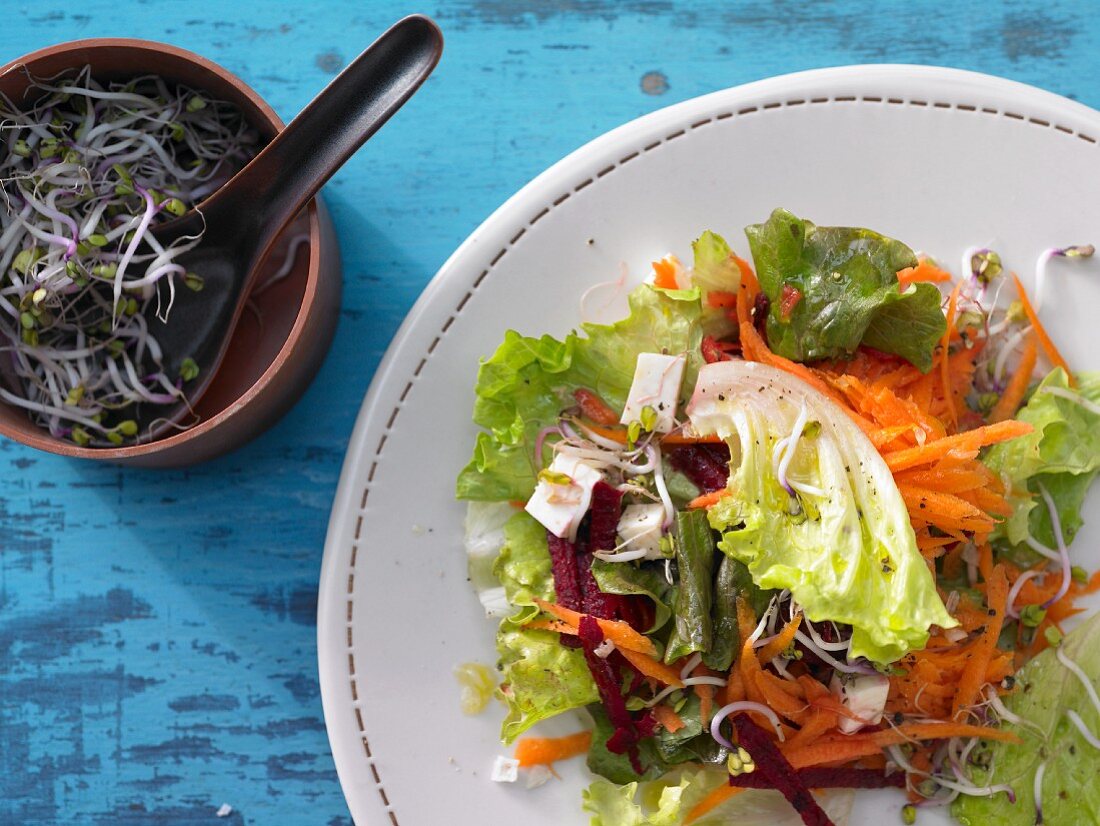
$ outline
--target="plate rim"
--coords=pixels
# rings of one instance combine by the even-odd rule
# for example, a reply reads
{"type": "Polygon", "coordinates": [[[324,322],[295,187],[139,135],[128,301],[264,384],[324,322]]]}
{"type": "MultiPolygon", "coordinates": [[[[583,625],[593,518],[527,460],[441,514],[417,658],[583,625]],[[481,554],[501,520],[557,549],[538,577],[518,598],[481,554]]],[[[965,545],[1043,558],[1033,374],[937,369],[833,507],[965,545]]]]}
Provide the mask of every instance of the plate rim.
{"type": "Polygon", "coordinates": [[[448,257],[414,303],[387,348],[364,397],[347,447],[327,529],[318,587],[317,637],[319,678],[324,719],[337,773],[353,819],[362,826],[370,816],[400,826],[372,757],[355,690],[354,642],[352,636],[356,558],[369,486],[358,492],[357,479],[373,476],[370,443],[381,425],[377,455],[419,373],[475,290],[514,244],[542,217],[603,176],[640,155],[714,121],[798,105],[863,103],[971,111],[1058,131],[1100,147],[1100,112],[1079,102],[1022,82],[978,72],[947,67],[905,64],[861,64],[799,71],[733,86],[667,106],[620,125],[583,144],[525,184],[496,209],[448,257]],[[440,326],[423,335],[422,327],[442,305],[440,326]],[[1010,107],[963,103],[961,99],[978,96],[1010,107]],[[632,141],[659,133],[660,138],[629,150],[632,141]],[[715,108],[731,110],[696,120],[715,108]],[[452,312],[444,308],[448,299],[457,301],[452,312]],[[411,373],[403,386],[397,373],[411,373]],[[922,86],[936,94],[920,94],[922,86]]]}

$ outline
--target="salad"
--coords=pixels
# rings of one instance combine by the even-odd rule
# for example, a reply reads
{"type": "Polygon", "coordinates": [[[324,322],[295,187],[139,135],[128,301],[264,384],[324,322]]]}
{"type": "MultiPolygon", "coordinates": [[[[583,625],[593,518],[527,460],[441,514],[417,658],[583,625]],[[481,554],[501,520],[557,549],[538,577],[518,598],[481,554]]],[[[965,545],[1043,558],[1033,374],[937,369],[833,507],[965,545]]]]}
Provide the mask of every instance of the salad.
{"type": "Polygon", "coordinates": [[[671,256],[653,263],[653,278],[629,293],[630,315],[610,325],[587,323],[563,339],[510,332],[479,370],[474,420],[480,427],[472,459],[456,480],[459,499],[470,500],[465,534],[471,577],[487,615],[497,621],[498,671],[465,667],[468,710],[480,709],[494,693],[506,709],[500,736],[516,752],[499,760],[493,779],[544,782],[557,762],[584,754],[594,777],[581,802],[593,826],[744,823],[750,815],[781,821],[826,824],[843,815],[845,789],[896,787],[901,820],[911,824],[925,807],[947,807],[962,824],[1100,823],[1100,793],[1093,781],[1100,767],[1100,620],[1093,618],[1064,633],[1081,596],[1100,589],[1100,578],[1075,565],[1068,547],[1082,524],[1083,499],[1100,466],[1100,373],[1072,372],[1038,317],[1047,269],[1056,258],[1088,258],[1091,246],[1049,250],[1040,258],[1032,297],[991,249],[967,250],[960,280],[897,240],[863,228],[822,227],[777,208],[765,222],[745,228],[751,264],[711,231],[696,239],[690,267],[671,256]],[[575,709],[586,724],[567,737],[535,737],[532,726],[575,709]]]}

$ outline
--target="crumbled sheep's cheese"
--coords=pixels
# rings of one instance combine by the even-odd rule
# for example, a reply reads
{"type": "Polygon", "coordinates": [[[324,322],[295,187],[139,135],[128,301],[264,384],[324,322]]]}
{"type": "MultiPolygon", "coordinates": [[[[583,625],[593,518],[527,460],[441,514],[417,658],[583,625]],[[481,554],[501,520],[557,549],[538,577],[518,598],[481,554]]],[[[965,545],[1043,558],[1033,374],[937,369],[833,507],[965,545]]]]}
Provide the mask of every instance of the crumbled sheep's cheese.
{"type": "Polygon", "coordinates": [[[540,480],[525,507],[527,512],[557,537],[575,541],[577,530],[589,507],[593,487],[602,477],[601,472],[577,457],[559,453],[548,468],[549,475],[565,477],[569,482],[556,482],[545,478],[540,480]]]}
{"type": "Polygon", "coordinates": [[[624,508],[619,520],[617,528],[618,535],[626,550],[646,550],[646,559],[659,559],[663,557],[660,551],[661,530],[665,514],[664,506],[659,503],[649,503],[645,504],[630,504],[624,508]]]}
{"type": "Polygon", "coordinates": [[[858,720],[842,715],[839,720],[839,730],[846,734],[855,733],[865,726],[876,725],[881,721],[889,691],[889,681],[884,675],[860,675],[843,682],[834,676],[831,687],[835,693],[839,693],[842,703],[858,720]]]}
{"type": "Polygon", "coordinates": [[[518,778],[519,761],[515,759],[501,755],[496,757],[491,774],[491,778],[492,782],[509,783],[515,782],[518,778]]]}
{"type": "Polygon", "coordinates": [[[686,362],[685,357],[651,353],[643,353],[638,356],[633,380],[621,418],[623,425],[636,421],[642,421],[644,408],[649,407],[656,413],[655,425],[650,429],[659,433],[668,433],[674,428],[679,394],[686,362]]]}

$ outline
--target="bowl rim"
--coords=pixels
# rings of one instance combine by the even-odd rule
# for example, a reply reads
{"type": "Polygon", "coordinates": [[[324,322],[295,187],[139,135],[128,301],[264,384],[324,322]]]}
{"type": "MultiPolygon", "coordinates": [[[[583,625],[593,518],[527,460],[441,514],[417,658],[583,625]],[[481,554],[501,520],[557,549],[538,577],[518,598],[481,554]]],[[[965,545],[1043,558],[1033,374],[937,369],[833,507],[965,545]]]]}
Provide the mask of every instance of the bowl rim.
{"type": "MultiPolygon", "coordinates": [[[[236,416],[273,381],[301,337],[317,292],[316,286],[321,268],[321,228],[316,199],[307,204],[309,247],[305,287],[297,314],[284,342],[266,369],[237,399],[214,415],[179,433],[142,444],[118,447],[100,448],[82,447],[52,436],[43,430],[40,435],[18,430],[0,421],[0,435],[19,443],[58,455],[96,460],[121,461],[174,449],[218,427],[236,416]]],[[[181,47],[147,39],[107,37],[71,40],[37,49],[0,66],[0,78],[30,62],[85,49],[127,48],[165,54],[192,63],[225,80],[254,105],[262,117],[279,132],[286,124],[260,94],[233,72],[211,60],[181,47]]]]}

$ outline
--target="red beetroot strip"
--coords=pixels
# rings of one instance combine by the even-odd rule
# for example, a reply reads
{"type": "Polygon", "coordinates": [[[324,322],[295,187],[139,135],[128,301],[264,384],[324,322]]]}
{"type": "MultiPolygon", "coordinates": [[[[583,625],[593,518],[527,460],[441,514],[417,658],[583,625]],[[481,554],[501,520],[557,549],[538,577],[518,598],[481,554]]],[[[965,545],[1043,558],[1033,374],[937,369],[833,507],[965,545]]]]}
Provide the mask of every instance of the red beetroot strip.
{"type": "MultiPolygon", "coordinates": [[[[847,768],[806,768],[795,772],[799,781],[809,789],[840,788],[870,788],[905,787],[905,772],[894,772],[888,775],[879,770],[847,768]]],[[[773,787],[760,773],[753,772],[730,777],[729,784],[736,787],[759,789],[773,787]]]]}
{"type": "Polygon", "coordinates": [[[755,771],[748,776],[759,774],[763,783],[783,794],[799,814],[806,826],[835,826],[814,798],[806,784],[771,740],[766,732],[743,713],[734,715],[732,720],[737,736],[737,743],[748,752],[756,766],[755,771]]]}
{"type": "Polygon", "coordinates": [[[704,493],[720,490],[726,487],[729,471],[729,453],[726,445],[689,445],[670,450],[666,454],[672,467],[684,474],[704,493]]]}
{"type": "Polygon", "coordinates": [[[602,704],[614,729],[612,736],[608,739],[607,747],[610,752],[618,754],[628,753],[633,770],[640,775],[644,772],[637,749],[639,735],[621,692],[621,683],[618,673],[610,661],[595,654],[595,648],[604,641],[604,636],[595,618],[586,614],[581,618],[578,630],[586,661],[598,690],[602,704]]]}
{"type": "Polygon", "coordinates": [[[587,541],[583,545],[578,542],[577,566],[579,575],[578,579],[582,596],[583,612],[597,617],[612,619],[617,618],[632,619],[624,596],[603,593],[599,588],[591,572],[592,550],[613,550],[616,544],[617,527],[621,512],[622,492],[600,480],[594,485],[588,517],[587,541]]]}

